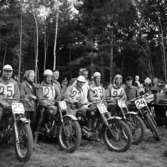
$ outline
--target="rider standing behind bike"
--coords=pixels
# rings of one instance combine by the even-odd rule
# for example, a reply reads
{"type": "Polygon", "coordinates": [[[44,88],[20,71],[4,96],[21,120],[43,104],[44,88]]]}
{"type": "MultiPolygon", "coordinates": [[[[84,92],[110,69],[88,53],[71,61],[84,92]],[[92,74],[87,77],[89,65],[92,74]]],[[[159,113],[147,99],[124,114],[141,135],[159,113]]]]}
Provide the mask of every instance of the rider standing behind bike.
{"type": "Polygon", "coordinates": [[[38,133],[40,130],[42,123],[47,120],[50,114],[51,115],[55,115],[57,112],[56,102],[60,100],[61,98],[60,91],[59,91],[57,86],[53,83],[53,72],[50,70],[48,69],[44,71],[43,75],[44,79],[41,84],[37,92],[37,94],[39,101],[39,112],[38,110],[39,118],[38,116],[39,120],[37,122],[37,130],[36,137],[35,141],[37,142],[38,137],[38,133]],[[46,113],[46,117],[44,117],[44,113],[44,112],[46,113]],[[43,120],[43,118],[47,119],[45,120],[43,120]]]}
{"type": "Polygon", "coordinates": [[[35,128],[36,116],[36,99],[37,101],[36,92],[36,87],[34,83],[35,75],[34,71],[32,70],[27,70],[24,75],[24,80],[21,84],[20,89],[20,94],[21,98],[23,101],[24,106],[26,113],[26,117],[31,120],[31,128],[34,132],[35,128]]]}
{"type": "Polygon", "coordinates": [[[2,77],[0,79],[0,121],[1,119],[3,114],[3,110],[6,109],[7,109],[11,106],[10,102],[6,101],[9,99],[14,99],[19,100],[20,96],[19,87],[16,81],[13,79],[12,78],[13,73],[13,69],[11,65],[5,65],[3,68],[2,77]]]}

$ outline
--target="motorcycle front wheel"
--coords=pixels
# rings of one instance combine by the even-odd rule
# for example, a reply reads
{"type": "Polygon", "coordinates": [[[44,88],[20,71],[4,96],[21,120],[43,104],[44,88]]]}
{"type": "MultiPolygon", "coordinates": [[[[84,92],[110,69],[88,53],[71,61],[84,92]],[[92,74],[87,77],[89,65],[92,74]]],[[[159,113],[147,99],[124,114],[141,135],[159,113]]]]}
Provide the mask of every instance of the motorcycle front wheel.
{"type": "Polygon", "coordinates": [[[132,134],[132,140],[133,138],[132,144],[139,144],[143,140],[145,132],[145,125],[142,119],[137,115],[130,114],[126,116],[127,120],[127,122],[131,130],[132,134]]]}
{"type": "Polygon", "coordinates": [[[106,144],[110,150],[118,152],[123,152],[127,151],[130,147],[132,142],[132,135],[129,127],[126,123],[121,120],[112,120],[111,122],[110,120],[109,127],[105,126],[103,133],[103,137],[106,144]]]}
{"type": "Polygon", "coordinates": [[[74,120],[73,119],[69,117],[65,117],[63,120],[63,122],[60,126],[58,136],[59,143],[60,147],[70,153],[74,152],[80,145],[81,141],[81,129],[79,124],[78,121],[74,120]]]}
{"type": "Polygon", "coordinates": [[[15,149],[18,160],[23,161],[28,161],[30,158],[32,154],[33,146],[33,140],[31,128],[30,129],[30,124],[28,123],[25,124],[21,122],[19,122],[16,124],[15,135],[15,149]]]}

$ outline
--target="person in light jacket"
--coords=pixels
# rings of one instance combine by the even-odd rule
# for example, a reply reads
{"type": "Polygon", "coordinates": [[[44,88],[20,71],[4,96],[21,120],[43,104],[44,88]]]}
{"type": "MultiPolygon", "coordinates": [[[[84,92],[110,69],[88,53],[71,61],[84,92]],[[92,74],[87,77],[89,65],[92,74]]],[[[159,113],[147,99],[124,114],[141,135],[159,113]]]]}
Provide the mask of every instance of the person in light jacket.
{"type": "Polygon", "coordinates": [[[23,102],[25,109],[27,118],[31,120],[31,127],[34,132],[35,128],[36,114],[36,99],[37,101],[36,92],[36,88],[34,82],[35,74],[33,70],[27,70],[24,75],[24,80],[21,84],[20,88],[20,92],[21,98],[23,102]]]}

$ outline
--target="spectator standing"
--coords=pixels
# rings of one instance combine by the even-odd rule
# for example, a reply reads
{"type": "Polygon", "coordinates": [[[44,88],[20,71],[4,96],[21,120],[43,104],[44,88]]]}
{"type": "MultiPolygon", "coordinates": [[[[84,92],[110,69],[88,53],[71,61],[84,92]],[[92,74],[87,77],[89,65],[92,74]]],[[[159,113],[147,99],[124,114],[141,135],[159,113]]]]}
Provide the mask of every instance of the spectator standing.
{"type": "Polygon", "coordinates": [[[151,90],[151,86],[152,82],[150,78],[148,76],[144,81],[144,85],[145,93],[148,92],[152,91],[151,90]]]}
{"type": "Polygon", "coordinates": [[[140,78],[137,74],[135,77],[134,86],[135,86],[139,89],[141,87],[140,78]]]}
{"type": "Polygon", "coordinates": [[[62,82],[61,87],[61,95],[62,101],[65,97],[66,92],[68,85],[68,81],[66,77],[62,82]]]}
{"type": "Polygon", "coordinates": [[[58,80],[59,80],[60,74],[60,73],[57,69],[55,72],[54,70],[53,77],[53,82],[56,86],[57,84],[58,89],[61,90],[61,86],[58,80]]]}
{"type": "Polygon", "coordinates": [[[151,88],[151,89],[153,93],[157,93],[161,91],[161,89],[159,85],[159,79],[156,77],[154,77],[153,80],[153,84],[151,88]]]}
{"type": "Polygon", "coordinates": [[[83,99],[84,103],[87,103],[88,101],[88,96],[89,84],[90,82],[88,78],[89,74],[88,70],[85,68],[84,70],[83,68],[82,75],[83,76],[85,77],[85,83],[82,87],[82,89],[84,93],[83,92],[84,96],[84,101],[83,99]]]}
{"type": "Polygon", "coordinates": [[[31,120],[31,127],[34,132],[35,128],[36,114],[36,101],[37,99],[36,94],[36,90],[34,82],[35,76],[35,72],[32,70],[27,70],[24,75],[24,80],[21,84],[20,89],[20,95],[23,100],[23,102],[25,109],[27,118],[31,120]]]}
{"type": "Polygon", "coordinates": [[[129,75],[126,79],[125,91],[127,98],[127,100],[130,100],[137,97],[138,95],[139,97],[139,94],[138,89],[134,86],[132,85],[133,81],[133,78],[130,76],[129,75]]]}

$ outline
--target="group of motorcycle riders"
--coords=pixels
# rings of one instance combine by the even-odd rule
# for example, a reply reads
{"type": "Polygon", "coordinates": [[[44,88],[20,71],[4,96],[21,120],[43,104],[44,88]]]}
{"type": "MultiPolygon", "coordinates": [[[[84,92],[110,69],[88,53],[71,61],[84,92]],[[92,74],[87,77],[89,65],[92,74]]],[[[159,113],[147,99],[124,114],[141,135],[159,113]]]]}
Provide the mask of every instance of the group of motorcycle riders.
{"type": "MultiPolygon", "coordinates": [[[[2,76],[0,79],[0,123],[5,110],[3,108],[8,108],[10,104],[3,98],[13,98],[19,100],[23,102],[26,113],[26,117],[31,120],[31,128],[36,139],[37,142],[38,138],[38,133],[44,120],[44,113],[47,109],[50,115],[56,115],[58,109],[57,104],[58,101],[63,100],[67,101],[70,105],[70,109],[71,111],[76,109],[81,111],[84,115],[88,109],[88,103],[93,102],[97,102],[106,98],[111,100],[115,106],[113,104],[111,111],[116,110],[116,100],[121,99],[128,102],[132,99],[138,97],[142,92],[146,92],[151,91],[151,82],[152,82],[150,78],[146,78],[143,85],[142,83],[141,85],[139,76],[136,76],[133,85],[133,79],[130,75],[126,79],[126,84],[123,84],[123,76],[119,74],[115,75],[112,83],[105,89],[102,84],[101,81],[102,76],[100,72],[94,72],[94,73],[89,81],[88,77],[89,73],[87,69],[83,68],[79,70],[79,74],[77,78],[72,79],[69,85],[67,79],[63,81],[62,85],[58,82],[59,76],[59,71],[54,72],[50,69],[46,69],[43,73],[43,81],[39,84],[35,84],[34,80],[35,78],[35,74],[33,70],[27,70],[24,75],[24,81],[20,84],[12,78],[13,74],[13,69],[11,65],[4,65],[2,72],[2,76]]],[[[154,78],[152,87],[158,90],[159,95],[159,99],[164,98],[166,94],[166,87],[161,91],[158,86],[158,82],[157,78],[154,78]]]]}

